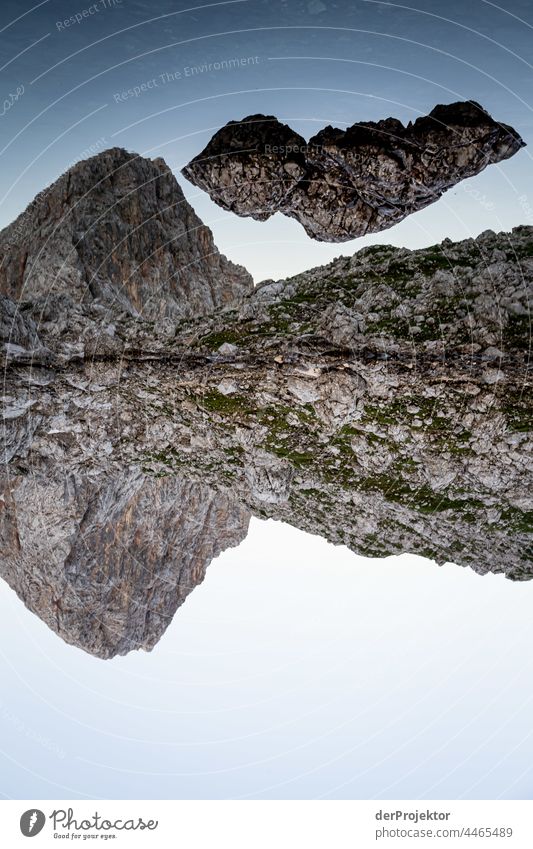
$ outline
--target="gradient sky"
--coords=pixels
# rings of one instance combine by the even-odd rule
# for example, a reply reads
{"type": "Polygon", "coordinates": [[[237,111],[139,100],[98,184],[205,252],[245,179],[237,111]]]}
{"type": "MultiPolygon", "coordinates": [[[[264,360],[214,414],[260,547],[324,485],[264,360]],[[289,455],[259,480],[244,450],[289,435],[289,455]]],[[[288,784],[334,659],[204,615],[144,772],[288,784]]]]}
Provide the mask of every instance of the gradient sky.
{"type": "Polygon", "coordinates": [[[417,798],[531,798],[533,787],[532,584],[514,584],[497,575],[482,577],[453,565],[440,568],[410,554],[378,561],[365,559],[283,524],[253,520],[249,536],[238,549],[226,552],[210,566],[205,582],[195,589],[152,654],[141,652],[104,662],[65,644],[25,608],[5,584],[0,584],[0,620],[2,624],[0,722],[4,758],[0,791],[13,798],[417,798]]]}
{"type": "MultiPolygon", "coordinates": [[[[213,565],[152,654],[139,653],[104,663],[67,646],[26,610],[4,583],[0,587],[2,794],[13,798],[217,798],[236,797],[531,798],[533,791],[533,678],[529,666],[533,585],[514,585],[495,575],[482,579],[453,565],[440,570],[413,556],[370,562],[283,525],[254,521],[246,542],[213,565]]],[[[341,127],[392,115],[406,122],[430,111],[436,103],[473,98],[532,143],[533,9],[529,0],[389,3],[376,0],[246,0],[224,3],[107,1],[80,22],[67,27],[60,22],[95,5],[86,1],[3,2],[0,10],[0,69],[4,97],[20,92],[0,121],[0,226],[9,223],[41,189],[55,180],[72,163],[106,147],[121,146],[149,157],[164,156],[222,252],[250,268],[256,280],[286,276],[379,241],[413,247],[533,222],[533,185],[530,148],[453,189],[439,202],[386,232],[339,246],[311,242],[297,223],[278,215],[264,224],[226,214],[178,174],[223,123],[257,112],[275,115],[308,138],[328,122],[341,127]],[[228,59],[255,59],[241,68],[192,74],[189,69],[228,59]],[[156,78],[160,84],[122,101],[119,94],[156,78]]]]}

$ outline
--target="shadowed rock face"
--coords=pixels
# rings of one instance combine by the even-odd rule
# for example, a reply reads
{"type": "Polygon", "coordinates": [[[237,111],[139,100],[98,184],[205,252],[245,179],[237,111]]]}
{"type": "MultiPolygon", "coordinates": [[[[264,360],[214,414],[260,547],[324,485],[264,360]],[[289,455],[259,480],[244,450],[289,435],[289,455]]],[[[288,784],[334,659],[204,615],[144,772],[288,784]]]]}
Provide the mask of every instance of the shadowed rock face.
{"type": "Polygon", "coordinates": [[[378,245],[283,281],[265,281],[230,310],[174,322],[144,322],[112,305],[71,298],[67,289],[19,303],[0,295],[0,363],[3,373],[1,573],[26,604],[68,641],[102,657],[155,645],[178,606],[218,552],[244,538],[249,515],[280,520],[370,557],[408,551],[522,581],[533,578],[532,522],[533,486],[530,304],[533,299],[533,227],[523,227],[454,244],[450,241],[417,252],[378,245]]]}
{"type": "Polygon", "coordinates": [[[59,293],[78,303],[98,302],[149,319],[192,317],[231,306],[252,289],[252,278],[244,268],[233,264],[218,252],[209,229],[205,227],[187,202],[171,171],[162,159],[152,161],[116,148],[79,163],[39,194],[25,212],[0,234],[0,292],[14,299],[27,300],[59,293]]]}
{"type": "Polygon", "coordinates": [[[37,474],[0,481],[0,546],[2,553],[2,575],[24,603],[65,641],[103,659],[138,649],[151,650],[169,625],[178,607],[204,578],[207,565],[226,548],[239,544],[246,536],[250,513],[233,499],[181,478],[149,479],[135,471],[120,478],[92,480],[82,475],[51,479],[37,474]]]}
{"type": "Polygon", "coordinates": [[[365,234],[384,230],[439,199],[444,192],[466,178],[477,174],[490,164],[499,162],[513,156],[525,144],[513,128],[496,122],[479,104],[469,101],[437,107],[427,116],[405,126],[398,120],[391,118],[377,122],[356,123],[345,131],[328,126],[308,141],[272,116],[251,115],[238,122],[230,122],[215,134],[204,150],[181,171],[185,177],[209,194],[218,205],[239,215],[264,221],[277,212],[296,218],[312,238],[322,241],[343,242],[365,234]]]}

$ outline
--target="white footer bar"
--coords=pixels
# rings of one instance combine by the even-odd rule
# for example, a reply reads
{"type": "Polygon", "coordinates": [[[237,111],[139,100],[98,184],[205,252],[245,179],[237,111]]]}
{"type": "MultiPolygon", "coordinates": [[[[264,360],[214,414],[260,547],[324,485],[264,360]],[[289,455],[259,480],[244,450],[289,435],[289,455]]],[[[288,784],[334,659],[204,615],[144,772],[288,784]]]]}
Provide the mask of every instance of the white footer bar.
{"type": "Polygon", "coordinates": [[[8,847],[29,846],[91,845],[104,846],[185,847],[189,849],[317,849],[355,849],[398,847],[413,849],[437,849],[441,847],[488,847],[494,849],[533,849],[533,801],[432,801],[428,802],[404,801],[110,801],[10,801],[0,801],[0,845],[8,847]],[[28,838],[35,838],[35,844],[28,844],[28,838]]]}

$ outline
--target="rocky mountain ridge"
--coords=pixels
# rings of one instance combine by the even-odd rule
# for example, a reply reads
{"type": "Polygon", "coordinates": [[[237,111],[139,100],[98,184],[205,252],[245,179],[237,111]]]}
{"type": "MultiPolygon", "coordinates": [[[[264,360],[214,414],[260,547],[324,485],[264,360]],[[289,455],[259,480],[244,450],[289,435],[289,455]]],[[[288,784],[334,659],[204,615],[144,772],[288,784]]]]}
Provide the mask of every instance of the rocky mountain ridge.
{"type": "Polygon", "coordinates": [[[149,320],[176,319],[201,315],[231,306],[253,288],[252,278],[244,268],[228,261],[216,248],[210,230],[204,226],[186,200],[173,174],[162,159],[150,160],[114,147],[77,164],[39,195],[17,219],[0,233],[0,291],[15,300],[25,300],[61,294],[74,302],[86,304],[94,302],[149,320]]]}
{"type": "Polygon", "coordinates": [[[0,336],[3,375],[4,463],[0,519],[4,575],[30,608],[67,639],[101,656],[152,646],[213,555],[245,536],[249,515],[284,521],[369,557],[411,551],[441,563],[452,561],[483,574],[493,571],[519,581],[533,578],[532,418],[530,305],[533,294],[533,227],[520,227],[509,233],[486,232],[476,239],[413,251],[378,245],[287,280],[264,282],[226,311],[171,321],[147,321],[104,302],[71,299],[65,290],[19,302],[0,295],[0,336]],[[42,526],[52,528],[50,541],[43,540],[42,526]],[[132,615],[132,599],[138,600],[139,616],[132,615]],[[168,583],[168,594],[160,585],[160,574],[168,583]],[[69,615],[57,614],[59,603],[69,615]]]}

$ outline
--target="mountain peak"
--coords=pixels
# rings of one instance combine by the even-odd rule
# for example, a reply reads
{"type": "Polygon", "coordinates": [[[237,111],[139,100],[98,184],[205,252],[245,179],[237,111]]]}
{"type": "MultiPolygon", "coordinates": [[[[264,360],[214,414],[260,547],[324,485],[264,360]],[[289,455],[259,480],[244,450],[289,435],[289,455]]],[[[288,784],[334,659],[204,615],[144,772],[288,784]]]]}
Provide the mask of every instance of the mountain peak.
{"type": "Polygon", "coordinates": [[[160,158],[150,160],[120,148],[112,148],[76,164],[36,197],[19,217],[0,233],[0,293],[18,300],[45,298],[52,294],[63,294],[76,303],[99,302],[151,321],[166,317],[177,319],[205,314],[234,305],[253,288],[252,278],[244,268],[230,262],[216,249],[211,231],[196,216],[167,164],[160,158]]]}

